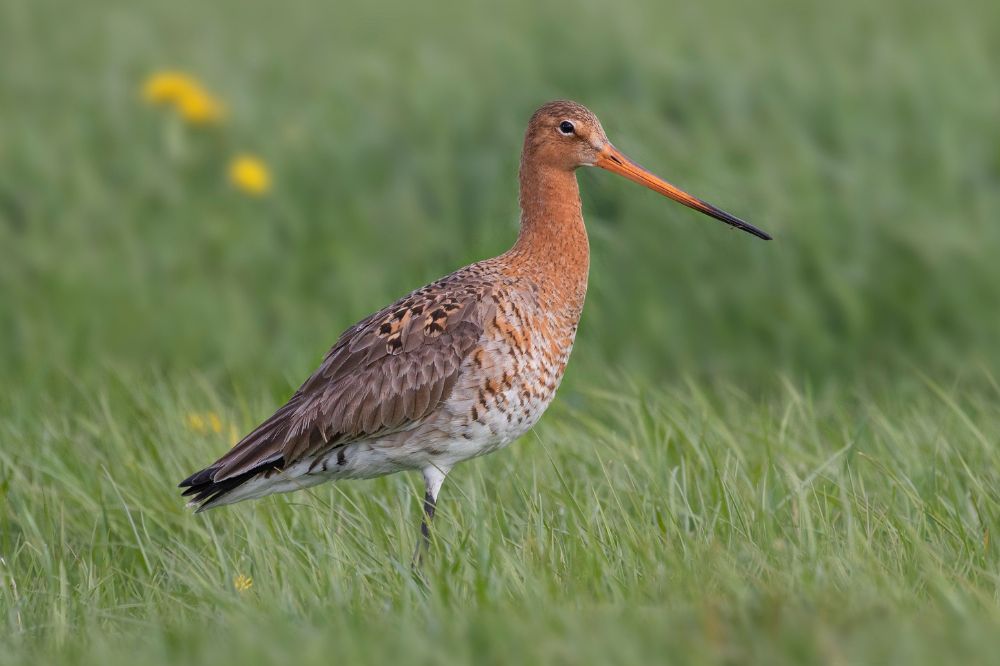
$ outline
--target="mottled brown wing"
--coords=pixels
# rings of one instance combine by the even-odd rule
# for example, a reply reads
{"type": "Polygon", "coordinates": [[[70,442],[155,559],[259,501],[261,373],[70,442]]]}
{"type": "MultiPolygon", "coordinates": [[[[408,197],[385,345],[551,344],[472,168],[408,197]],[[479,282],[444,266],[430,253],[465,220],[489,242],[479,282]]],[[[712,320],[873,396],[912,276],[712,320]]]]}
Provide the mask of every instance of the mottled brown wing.
{"type": "Polygon", "coordinates": [[[289,401],[210,468],[212,480],[218,482],[279,461],[282,467],[354,440],[379,436],[410,427],[429,415],[452,390],[464,358],[474,349],[495,306],[489,281],[471,281],[462,271],[413,293],[346,330],[315,372],[298,390],[289,401]]]}

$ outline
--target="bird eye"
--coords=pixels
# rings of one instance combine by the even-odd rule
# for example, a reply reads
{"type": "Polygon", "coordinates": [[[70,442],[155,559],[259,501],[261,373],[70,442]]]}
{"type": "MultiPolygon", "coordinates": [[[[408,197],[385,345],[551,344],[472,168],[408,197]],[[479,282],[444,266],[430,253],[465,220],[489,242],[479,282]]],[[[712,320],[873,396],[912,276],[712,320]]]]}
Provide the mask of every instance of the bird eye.
{"type": "Polygon", "coordinates": [[[560,132],[565,135],[570,135],[574,133],[574,125],[569,121],[564,120],[560,123],[559,128],[560,132]]]}

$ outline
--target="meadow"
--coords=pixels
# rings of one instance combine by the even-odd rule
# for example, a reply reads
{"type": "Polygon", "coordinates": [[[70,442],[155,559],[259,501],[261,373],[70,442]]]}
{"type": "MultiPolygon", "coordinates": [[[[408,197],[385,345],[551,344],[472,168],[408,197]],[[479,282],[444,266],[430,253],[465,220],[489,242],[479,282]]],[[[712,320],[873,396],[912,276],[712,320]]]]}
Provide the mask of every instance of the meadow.
{"type": "Polygon", "coordinates": [[[705,3],[402,3],[356,6],[300,0],[280,9],[267,2],[9,0],[0,6],[0,654],[1,664],[336,663],[761,663],[896,664],[991,663],[1000,649],[1000,261],[1000,5],[983,0],[705,3]],[[524,123],[538,104],[564,96],[593,108],[618,147],[660,175],[774,234],[770,244],[739,233],[608,174],[584,169],[579,176],[593,255],[588,300],[572,360],[556,402],[536,428],[511,448],[457,468],[444,488],[422,581],[410,571],[422,489],[415,475],[339,484],[193,516],[174,486],[282,404],[345,327],[414,287],[509,246],[517,231],[516,172],[524,123]],[[219,121],[195,126],[142,99],[143,84],[156,72],[175,69],[195,76],[225,108],[219,121]],[[272,175],[268,190],[256,196],[227,182],[226,166],[238,154],[258,155],[272,175]]]}

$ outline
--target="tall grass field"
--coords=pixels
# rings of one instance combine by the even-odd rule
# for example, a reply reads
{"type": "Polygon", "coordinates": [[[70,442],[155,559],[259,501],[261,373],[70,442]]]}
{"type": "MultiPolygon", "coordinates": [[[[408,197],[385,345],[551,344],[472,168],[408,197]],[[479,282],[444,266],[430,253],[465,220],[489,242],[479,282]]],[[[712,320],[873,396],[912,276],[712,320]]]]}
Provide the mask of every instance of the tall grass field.
{"type": "Polygon", "coordinates": [[[371,3],[157,0],[6,0],[0,14],[0,664],[650,664],[995,664],[1000,646],[1000,6],[989,1],[764,2],[371,3]],[[596,112],[616,146],[668,180],[774,234],[770,244],[736,232],[603,171],[581,170],[579,177],[593,254],[588,299],[572,360],[555,403],[536,428],[509,449],[456,467],[444,487],[422,576],[411,570],[423,485],[416,474],[330,485],[194,515],[179,497],[176,482],[213,460],[291,395],[343,329],[393,299],[466,263],[506,251],[517,233],[517,164],[524,125],[534,108],[553,98],[575,98],[596,112]],[[217,107],[212,118],[181,115],[149,98],[150,78],[173,70],[194,78],[217,107]],[[237,156],[249,156],[270,178],[254,190],[228,172],[237,156]]]}

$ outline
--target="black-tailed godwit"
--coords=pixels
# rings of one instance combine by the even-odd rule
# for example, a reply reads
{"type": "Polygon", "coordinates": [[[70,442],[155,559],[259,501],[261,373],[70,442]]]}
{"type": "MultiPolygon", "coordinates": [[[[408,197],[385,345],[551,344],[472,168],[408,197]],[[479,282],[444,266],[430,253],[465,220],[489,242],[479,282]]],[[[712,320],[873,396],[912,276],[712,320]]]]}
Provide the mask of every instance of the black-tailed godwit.
{"type": "Polygon", "coordinates": [[[512,248],[500,256],[474,263],[413,292],[344,331],[319,367],[284,405],[214,463],[180,483],[199,511],[248,499],[301,489],[331,480],[375,477],[405,470],[421,470],[426,487],[422,531],[424,544],[442,483],[456,463],[503,448],[525,433],[537,422],[553,398],[570,355],[587,291],[589,248],[575,171],[580,166],[596,166],[619,174],[694,209],[768,241],[765,232],[686,193],[635,164],[612,145],[595,115],[578,103],[557,100],[538,108],[528,123],[520,166],[520,233],[512,248]]]}

